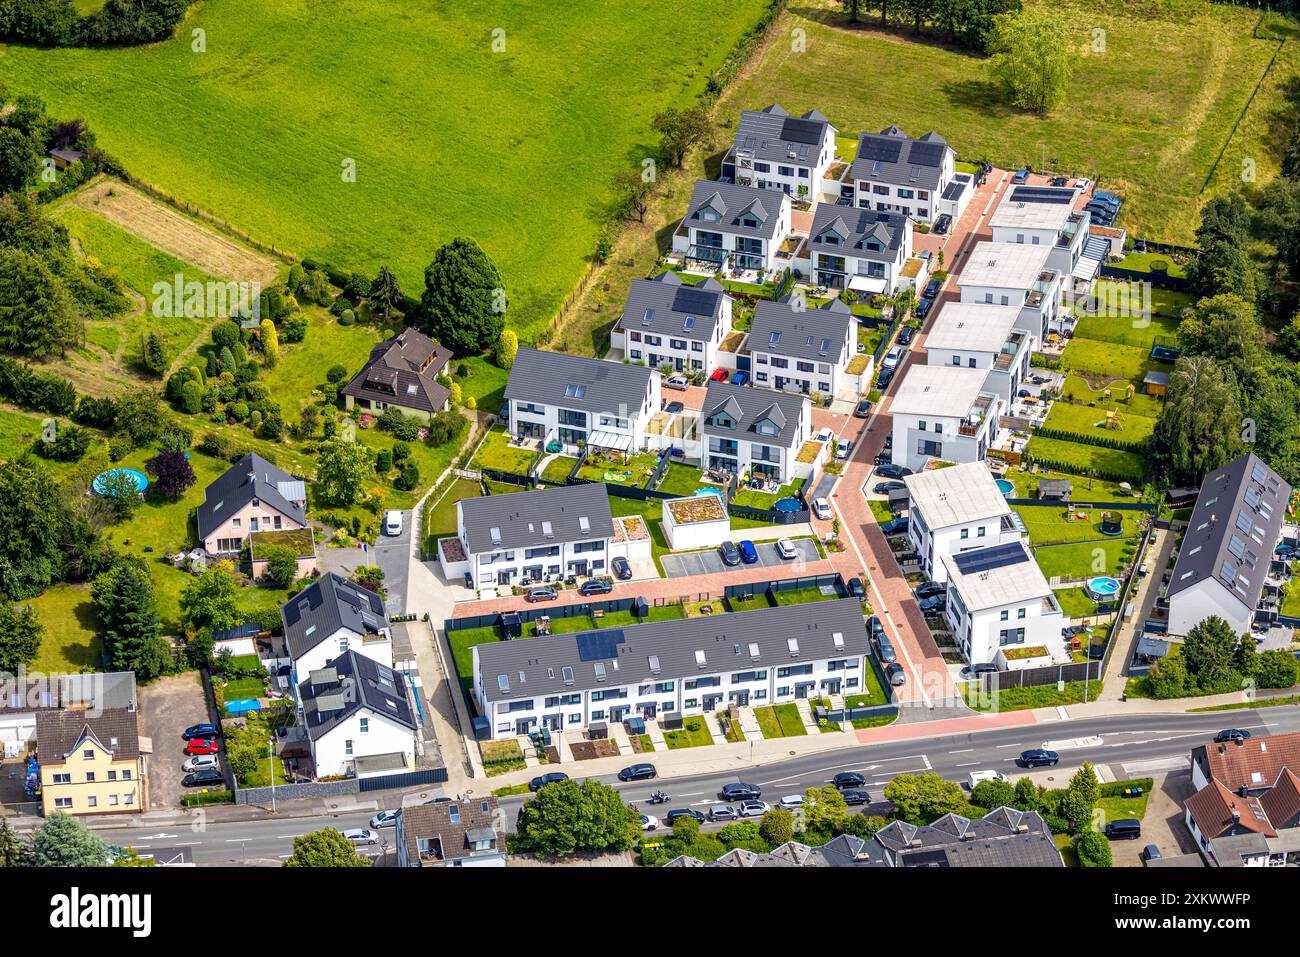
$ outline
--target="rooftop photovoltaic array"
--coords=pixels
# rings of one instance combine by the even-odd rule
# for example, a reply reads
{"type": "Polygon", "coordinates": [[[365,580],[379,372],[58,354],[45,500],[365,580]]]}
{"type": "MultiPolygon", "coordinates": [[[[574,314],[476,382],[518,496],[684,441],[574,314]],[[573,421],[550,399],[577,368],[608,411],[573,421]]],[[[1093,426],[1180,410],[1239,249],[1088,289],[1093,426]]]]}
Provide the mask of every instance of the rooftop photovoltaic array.
{"type": "Polygon", "coordinates": [[[718,293],[689,287],[685,287],[676,291],[673,300],[672,311],[678,313],[687,313],[695,315],[708,316],[712,315],[718,300],[718,293]]]}
{"type": "Polygon", "coordinates": [[[956,555],[954,560],[963,574],[968,575],[1021,563],[1028,560],[1025,550],[1019,541],[991,547],[978,549],[956,555]]]}
{"type": "Polygon", "coordinates": [[[615,628],[580,634],[575,637],[580,660],[585,662],[617,658],[618,653],[618,646],[624,642],[625,638],[623,630],[615,628]]]}
{"type": "Polygon", "coordinates": [[[823,127],[821,123],[814,121],[795,118],[788,118],[783,123],[781,133],[781,139],[790,142],[812,145],[818,144],[821,140],[823,127]]]}

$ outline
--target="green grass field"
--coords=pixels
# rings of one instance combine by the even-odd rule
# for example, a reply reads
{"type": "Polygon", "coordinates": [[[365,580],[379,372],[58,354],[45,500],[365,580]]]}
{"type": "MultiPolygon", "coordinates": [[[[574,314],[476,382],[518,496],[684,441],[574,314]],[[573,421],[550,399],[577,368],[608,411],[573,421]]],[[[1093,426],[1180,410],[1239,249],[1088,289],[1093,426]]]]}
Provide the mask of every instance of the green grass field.
{"type": "Polygon", "coordinates": [[[1102,408],[1074,405],[1064,402],[1055,402],[1044,424],[1044,428],[1056,429],[1086,438],[1106,438],[1132,442],[1142,442],[1149,438],[1155,428],[1157,419],[1129,412],[1121,405],[1112,403],[1112,407],[1118,409],[1118,429],[1106,428],[1107,410],[1102,408]]]}
{"type": "Polygon", "coordinates": [[[1050,578],[1054,576],[1078,578],[1093,575],[1105,575],[1116,576],[1127,561],[1131,560],[1135,539],[1116,539],[1107,541],[1051,546],[1038,549],[1036,553],[1037,562],[1044,575],[1050,578]]]}
{"type": "MultiPolygon", "coordinates": [[[[1070,519],[1064,508],[1049,506],[1021,506],[1013,508],[1021,517],[1029,532],[1030,542],[1034,546],[1051,543],[1076,543],[1104,539],[1099,529],[1103,508],[1090,508],[1085,512],[1088,520],[1070,519]]],[[[1116,536],[1114,540],[1138,536],[1138,518],[1142,513],[1134,511],[1116,512],[1122,517],[1124,535],[1116,536]]],[[[1112,543],[1110,539],[1096,542],[1099,546],[1112,543]]],[[[1075,515],[1083,508],[1077,508],[1075,515]]]]}
{"type": "Polygon", "coordinates": [[[1279,91],[1300,57],[1298,51],[1284,51],[1227,150],[1209,192],[1198,194],[1277,47],[1277,41],[1251,38],[1259,11],[1214,4],[1155,5],[1117,2],[1100,5],[1074,0],[1049,5],[1080,53],[1064,107],[1047,118],[1010,109],[990,81],[983,58],[930,43],[912,41],[906,29],[882,34],[874,29],[877,18],[866,12],[859,27],[849,29],[835,2],[816,0],[794,7],[777,30],[787,37],[796,26],[806,31],[806,48],[796,53],[789,42],[771,43],[760,66],[724,97],[724,116],[777,101],[793,113],[817,107],[846,135],[896,123],[913,136],[937,129],[966,161],[985,159],[1007,169],[1029,164],[1092,177],[1127,200],[1118,222],[1134,235],[1184,243],[1192,239],[1200,203],[1217,191],[1240,188],[1243,159],[1254,159],[1260,183],[1277,170],[1281,152],[1274,131],[1279,91]],[[859,69],[869,63],[871,82],[835,83],[827,80],[859,69]],[[1104,52],[1093,52],[1093,29],[1104,30],[1104,52]]]}
{"type": "Polygon", "coordinates": [[[364,0],[321,7],[298,0],[209,0],[195,9],[174,40],[138,48],[45,50],[0,45],[0,70],[10,91],[39,93],[57,118],[85,117],[98,134],[100,144],[143,180],[217,215],[265,243],[371,274],[387,262],[408,292],[418,295],[423,272],[437,246],[457,235],[474,236],[500,266],[511,299],[510,323],[528,339],[540,331],[581,274],[612,196],[611,177],[653,154],[658,140],[648,124],[656,111],[689,103],[745,30],[756,21],[767,0],[599,0],[589,3],[500,0],[432,5],[406,0],[364,0]],[[206,53],[191,52],[192,29],[206,31],[206,53]]]}
{"type": "Polygon", "coordinates": [[[1135,453],[1086,445],[1079,443],[1034,436],[1027,445],[1027,453],[1040,457],[1055,466],[1062,466],[1081,474],[1096,468],[1099,474],[1111,474],[1119,476],[1134,484],[1140,482],[1144,471],[1144,460],[1135,453]]]}
{"type": "Polygon", "coordinates": [[[1141,380],[1148,368],[1171,373],[1173,364],[1150,359],[1150,346],[1137,346],[1086,338],[1079,336],[1071,340],[1061,358],[1062,368],[1105,378],[1118,377],[1132,381],[1140,387],[1141,380]]]}

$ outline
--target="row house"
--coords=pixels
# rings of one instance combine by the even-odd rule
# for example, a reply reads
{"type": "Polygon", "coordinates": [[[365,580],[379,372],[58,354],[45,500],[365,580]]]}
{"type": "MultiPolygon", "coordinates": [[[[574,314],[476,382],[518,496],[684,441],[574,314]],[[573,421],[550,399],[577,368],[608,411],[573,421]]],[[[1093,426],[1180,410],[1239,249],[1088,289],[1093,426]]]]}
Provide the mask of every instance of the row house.
{"type": "Polygon", "coordinates": [[[1078,284],[1090,286],[1110,253],[1110,241],[1106,237],[1090,235],[1091,215],[1086,209],[1076,207],[1081,195],[1077,187],[1013,185],[1003,197],[989,221],[992,242],[1025,244],[1044,247],[1048,251],[1045,266],[1071,282],[1071,288],[1078,284]]]}
{"type": "Polygon", "coordinates": [[[947,581],[947,569],[942,557],[981,548],[1024,540],[1027,534],[1023,521],[1010,507],[985,464],[979,461],[940,469],[930,469],[904,477],[909,497],[909,517],[908,534],[910,546],[920,557],[922,567],[928,578],[940,582],[947,581]]]}
{"type": "Polygon", "coordinates": [[[700,420],[701,446],[701,467],[742,476],[747,474],[760,475],[776,483],[789,482],[796,455],[811,433],[811,404],[806,396],[742,386],[711,380],[708,384],[700,420]]]}
{"type": "Polygon", "coordinates": [[[509,738],[539,730],[577,730],[600,722],[613,723],[635,716],[660,719],[710,713],[734,703],[739,706],[783,703],[825,694],[850,694],[862,688],[869,643],[859,601],[851,597],[805,605],[791,605],[674,621],[654,622],[586,632],[474,645],[472,694],[492,739],[509,738]]]}
{"type": "Polygon", "coordinates": [[[822,202],[816,208],[807,244],[807,273],[817,286],[835,290],[850,290],[867,294],[891,294],[898,288],[902,269],[912,253],[912,228],[905,215],[900,213],[863,209],[854,209],[822,202]]]}
{"type": "Polygon", "coordinates": [[[757,304],[748,339],[754,383],[770,389],[835,396],[843,385],[846,367],[856,353],[857,324],[848,306],[837,298],[830,299],[820,307],[809,308],[802,294],[790,294],[778,301],[762,300],[757,304]]]}
{"type": "Polygon", "coordinates": [[[685,284],[675,272],[667,271],[653,278],[633,281],[620,319],[610,334],[613,349],[620,349],[627,360],[653,368],[685,373],[709,372],[716,366],[718,349],[731,330],[733,301],[716,278],[710,277],[696,285],[685,284]]]}
{"type": "Polygon", "coordinates": [[[738,272],[751,271],[765,274],[779,268],[778,254],[790,233],[792,208],[791,200],[784,192],[734,184],[701,180],[696,182],[686,215],[673,237],[673,252],[691,262],[703,262],[715,269],[738,272]]]}
{"type": "Polygon", "coordinates": [[[819,111],[811,110],[798,117],[792,116],[776,103],[761,110],[746,110],[742,114],[732,147],[722,160],[721,177],[740,185],[780,191],[794,198],[814,197],[835,157],[836,129],[819,111]]]}
{"type": "Polygon", "coordinates": [[[911,365],[907,370],[891,404],[892,426],[892,462],[920,472],[930,460],[958,463],[983,461],[988,450],[997,440],[1002,403],[998,396],[986,390],[987,373],[982,369],[937,365],[911,365]]]}

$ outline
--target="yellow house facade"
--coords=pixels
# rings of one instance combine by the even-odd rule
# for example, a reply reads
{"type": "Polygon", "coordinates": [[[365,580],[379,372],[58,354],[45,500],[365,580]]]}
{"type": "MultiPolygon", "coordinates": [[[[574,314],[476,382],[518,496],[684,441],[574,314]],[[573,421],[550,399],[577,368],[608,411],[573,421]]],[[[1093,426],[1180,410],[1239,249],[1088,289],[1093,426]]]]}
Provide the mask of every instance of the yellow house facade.
{"type": "Polygon", "coordinates": [[[43,809],[46,815],[56,810],[75,815],[138,812],[145,809],[145,782],[136,711],[124,709],[110,709],[92,717],[86,712],[73,711],[42,713],[37,716],[37,752],[40,769],[43,809]]]}

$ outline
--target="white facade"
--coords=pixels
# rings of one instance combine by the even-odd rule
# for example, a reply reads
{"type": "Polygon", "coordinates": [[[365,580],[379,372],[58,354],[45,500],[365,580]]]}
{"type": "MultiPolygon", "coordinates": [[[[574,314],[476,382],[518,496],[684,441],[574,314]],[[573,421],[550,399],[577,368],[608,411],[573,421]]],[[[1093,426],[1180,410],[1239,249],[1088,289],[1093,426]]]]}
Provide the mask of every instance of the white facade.
{"type": "Polygon", "coordinates": [[[783,267],[789,261],[778,258],[778,253],[790,232],[792,205],[789,196],[779,190],[750,188],[717,183],[698,182],[689,213],[673,236],[673,252],[690,260],[709,262],[721,269],[733,271],[754,270],[764,273],[783,267]]]}
{"type": "Polygon", "coordinates": [[[1004,652],[1042,647],[1053,660],[1066,660],[1062,632],[1065,622],[1062,611],[1044,577],[1031,556],[1021,563],[970,574],[961,574],[952,554],[942,558],[949,582],[945,615],[947,622],[967,660],[972,664],[993,663],[1002,668],[1014,667],[1004,652]]]}
{"type": "Polygon", "coordinates": [[[1030,374],[1030,362],[1035,338],[1016,326],[1019,313],[1016,307],[981,303],[952,302],[944,305],[926,338],[926,356],[928,365],[986,370],[985,390],[998,396],[1006,407],[1010,407],[1023,382],[1030,374]]]}
{"type": "Polygon", "coordinates": [[[349,650],[391,669],[394,665],[391,634],[386,628],[377,634],[360,635],[347,628],[340,628],[293,661],[292,686],[296,695],[301,682],[312,672],[322,669],[349,650]]]}
{"type": "Polygon", "coordinates": [[[611,333],[611,347],[623,350],[623,355],[632,362],[642,363],[654,369],[668,367],[674,372],[710,372],[717,366],[719,347],[731,330],[733,300],[728,296],[723,296],[721,320],[715,325],[713,334],[707,338],[696,337],[685,331],[677,335],[647,332],[620,323],[611,333]]]}
{"type": "Polygon", "coordinates": [[[579,440],[586,442],[593,433],[599,432],[626,437],[629,441],[631,450],[639,450],[645,447],[644,437],[649,419],[659,410],[661,377],[657,372],[650,376],[644,395],[621,408],[598,412],[568,408],[559,403],[515,400],[511,402],[511,431],[516,437],[543,440],[557,439],[568,448],[575,449],[579,440]]]}
{"type": "Polygon", "coordinates": [[[1215,616],[1223,618],[1232,628],[1234,633],[1244,635],[1249,633],[1255,610],[1250,608],[1214,577],[1206,577],[1191,586],[1169,596],[1167,632],[1172,635],[1185,635],[1194,627],[1208,617],[1215,616]]]}
{"type": "Polygon", "coordinates": [[[611,556],[608,538],[590,538],[577,541],[559,541],[529,548],[504,548],[488,552],[473,553],[469,547],[463,519],[458,506],[458,534],[467,556],[467,569],[473,576],[475,589],[503,584],[518,584],[523,578],[535,582],[558,581],[571,574],[600,576],[606,574],[611,556]]]}
{"type": "Polygon", "coordinates": [[[666,541],[670,550],[677,551],[714,547],[731,538],[730,517],[718,496],[718,518],[689,520],[689,514],[687,510],[697,506],[698,500],[704,496],[664,501],[662,525],[666,541]],[[682,521],[676,520],[680,513],[682,521]]]}
{"type": "Polygon", "coordinates": [[[877,217],[864,212],[840,207],[832,203],[819,203],[814,212],[814,221],[806,244],[807,256],[794,264],[817,285],[834,290],[850,289],[865,294],[891,294],[910,281],[902,278],[901,273],[913,251],[911,222],[898,215],[877,217]]]}
{"type": "Polygon", "coordinates": [[[356,759],[401,753],[405,757],[407,770],[415,768],[416,752],[416,737],[414,731],[367,707],[361,707],[318,739],[312,741],[312,754],[317,778],[339,776],[352,773],[356,759]]]}
{"type": "Polygon", "coordinates": [[[987,451],[996,441],[1002,404],[996,395],[985,391],[986,372],[979,369],[914,365],[908,369],[892,405],[892,462],[919,472],[931,460],[961,463],[983,461],[987,451]]]}
{"type": "Polygon", "coordinates": [[[955,171],[955,153],[948,147],[943,155],[938,188],[921,188],[917,184],[901,185],[865,177],[854,179],[854,205],[860,208],[868,208],[882,211],[899,212],[920,223],[931,223],[944,212],[952,213],[951,207],[940,208],[942,193],[952,181],[955,171]]]}
{"type": "Polygon", "coordinates": [[[1043,342],[1050,331],[1059,331],[1061,322],[1061,307],[1064,285],[1063,274],[1048,265],[1048,249],[1025,244],[980,242],[976,245],[957,280],[961,303],[977,303],[1019,307],[1020,311],[1015,327],[1033,336],[1037,343],[1043,342]]]}
{"type": "Polygon", "coordinates": [[[935,582],[946,582],[949,576],[942,557],[976,549],[1023,540],[1026,536],[1024,525],[1010,508],[984,463],[969,463],[948,468],[924,471],[904,478],[910,496],[908,537],[911,547],[919,554],[924,573],[935,582]]]}

